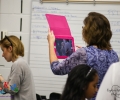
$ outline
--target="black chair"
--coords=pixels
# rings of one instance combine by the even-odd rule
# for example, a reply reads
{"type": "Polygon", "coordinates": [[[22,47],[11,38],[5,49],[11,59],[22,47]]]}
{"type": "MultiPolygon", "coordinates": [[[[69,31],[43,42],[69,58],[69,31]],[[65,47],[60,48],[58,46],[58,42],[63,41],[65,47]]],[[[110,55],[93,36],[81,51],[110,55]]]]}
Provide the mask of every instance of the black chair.
{"type": "Polygon", "coordinates": [[[38,94],[36,94],[36,99],[38,100],[42,100],[41,96],[38,94]]]}
{"type": "Polygon", "coordinates": [[[41,95],[42,100],[47,100],[47,99],[45,95],[41,95]]]}
{"type": "Polygon", "coordinates": [[[59,93],[52,92],[49,97],[49,100],[60,100],[61,94],[59,93]]]}

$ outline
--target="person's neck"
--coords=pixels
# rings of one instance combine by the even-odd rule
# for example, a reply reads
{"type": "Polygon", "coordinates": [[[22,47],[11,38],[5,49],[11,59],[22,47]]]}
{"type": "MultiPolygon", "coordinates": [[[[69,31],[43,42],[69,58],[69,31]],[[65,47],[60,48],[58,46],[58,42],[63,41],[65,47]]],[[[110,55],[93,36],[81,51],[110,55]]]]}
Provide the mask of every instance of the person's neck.
{"type": "Polygon", "coordinates": [[[12,62],[15,62],[19,57],[18,55],[17,57],[12,59],[12,62]]]}

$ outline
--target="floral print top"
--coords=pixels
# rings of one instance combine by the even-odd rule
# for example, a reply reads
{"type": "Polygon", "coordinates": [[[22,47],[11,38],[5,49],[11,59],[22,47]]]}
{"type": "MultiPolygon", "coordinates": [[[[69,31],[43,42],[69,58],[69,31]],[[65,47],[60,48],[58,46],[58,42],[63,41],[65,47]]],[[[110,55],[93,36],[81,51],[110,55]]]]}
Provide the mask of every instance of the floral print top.
{"type": "Polygon", "coordinates": [[[80,48],[72,54],[67,58],[61,62],[57,61],[56,61],[51,64],[51,68],[54,74],[59,75],[64,75],[69,73],[72,69],[73,68],[77,65],[82,64],[86,64],[92,67],[97,70],[99,76],[99,80],[98,87],[100,86],[100,82],[101,83],[104,76],[107,70],[111,64],[119,61],[119,59],[116,52],[113,50],[103,50],[96,48],[92,46],[87,46],[89,47],[84,47],[80,48]]]}

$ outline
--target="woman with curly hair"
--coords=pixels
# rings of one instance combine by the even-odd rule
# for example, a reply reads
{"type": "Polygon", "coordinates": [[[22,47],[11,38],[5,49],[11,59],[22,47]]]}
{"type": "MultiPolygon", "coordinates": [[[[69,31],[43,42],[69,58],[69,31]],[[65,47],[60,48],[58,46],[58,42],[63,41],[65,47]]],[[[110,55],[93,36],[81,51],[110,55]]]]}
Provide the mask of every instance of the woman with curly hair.
{"type": "MultiPolygon", "coordinates": [[[[109,21],[108,20],[105,16],[99,13],[95,12],[90,12],[86,18],[84,20],[84,24],[83,28],[82,33],[83,38],[87,45],[86,47],[82,47],[77,50],[73,53],[67,58],[64,60],[60,62],[59,62],[55,52],[54,49],[54,45],[55,37],[53,33],[53,31],[49,30],[48,32],[48,36],[49,52],[49,56],[51,67],[52,70],[55,75],[64,75],[69,73],[76,65],[85,64],[86,64],[90,66],[98,71],[99,79],[98,87],[99,87],[101,83],[106,72],[111,64],[119,61],[118,55],[117,54],[112,48],[110,42],[111,36],[112,38],[112,33],[109,21]]],[[[92,100],[94,100],[93,98],[92,100]]]]}

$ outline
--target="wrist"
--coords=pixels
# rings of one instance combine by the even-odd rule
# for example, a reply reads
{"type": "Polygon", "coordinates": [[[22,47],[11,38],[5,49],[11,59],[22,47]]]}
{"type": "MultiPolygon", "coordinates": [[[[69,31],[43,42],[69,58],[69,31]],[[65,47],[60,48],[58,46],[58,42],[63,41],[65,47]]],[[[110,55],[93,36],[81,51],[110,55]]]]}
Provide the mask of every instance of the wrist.
{"type": "Polygon", "coordinates": [[[53,45],[54,47],[54,42],[49,42],[49,45],[52,46],[53,45]]]}

